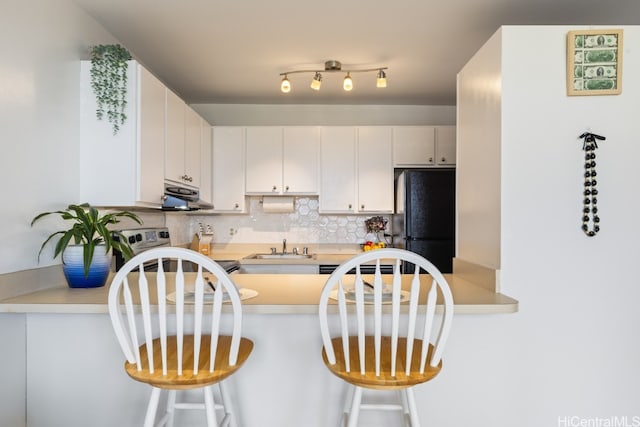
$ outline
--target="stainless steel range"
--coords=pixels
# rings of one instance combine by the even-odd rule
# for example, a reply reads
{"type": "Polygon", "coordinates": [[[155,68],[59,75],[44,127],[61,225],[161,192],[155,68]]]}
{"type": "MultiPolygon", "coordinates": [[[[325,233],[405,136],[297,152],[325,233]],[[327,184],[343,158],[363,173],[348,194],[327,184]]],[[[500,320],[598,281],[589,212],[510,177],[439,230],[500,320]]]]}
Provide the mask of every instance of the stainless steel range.
{"type": "MultiPolygon", "coordinates": [[[[133,252],[134,256],[147,250],[159,247],[171,247],[169,230],[165,227],[157,228],[141,228],[118,230],[128,242],[133,252]]],[[[124,265],[125,261],[120,251],[114,250],[115,264],[116,272],[124,265]]],[[[157,271],[157,263],[153,262],[145,265],[145,271],[157,271]]],[[[164,266],[165,271],[170,271],[169,264],[164,266]]]]}
{"type": "MultiPolygon", "coordinates": [[[[147,250],[159,247],[170,247],[171,245],[169,230],[165,227],[159,227],[157,228],[139,228],[119,230],[123,237],[128,241],[133,252],[134,256],[147,250]]],[[[228,274],[239,270],[239,263],[235,260],[217,260],[216,262],[224,268],[228,274]]],[[[115,265],[116,272],[125,264],[125,260],[120,252],[114,249],[115,265]]],[[[144,264],[145,271],[157,271],[157,261],[150,261],[144,264]]],[[[171,271],[175,271],[175,266],[167,261],[163,263],[163,270],[167,272],[171,271]]],[[[185,266],[185,271],[189,268],[185,266]]]]}

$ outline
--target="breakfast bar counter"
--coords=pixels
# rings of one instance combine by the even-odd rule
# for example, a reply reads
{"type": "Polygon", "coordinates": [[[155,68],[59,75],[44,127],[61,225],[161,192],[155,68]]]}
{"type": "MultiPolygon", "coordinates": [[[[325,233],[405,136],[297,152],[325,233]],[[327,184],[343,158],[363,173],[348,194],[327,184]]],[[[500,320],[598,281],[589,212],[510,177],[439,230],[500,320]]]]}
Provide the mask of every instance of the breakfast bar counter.
{"type": "MultiPolygon", "coordinates": [[[[132,427],[142,425],[149,392],[145,385],[132,381],[123,370],[124,358],[115,337],[108,312],[108,286],[92,289],[72,289],[67,287],[61,274],[52,268],[45,277],[51,283],[49,287],[23,274],[21,282],[23,289],[34,289],[22,295],[5,296],[0,299],[0,317],[6,326],[3,338],[6,350],[4,357],[14,361],[3,374],[14,379],[0,386],[0,393],[7,395],[18,391],[24,398],[26,407],[16,407],[16,417],[26,417],[29,427],[49,427],[53,425],[84,427],[90,419],[92,427],[132,427]]],[[[328,371],[321,360],[322,347],[319,329],[318,304],[321,289],[329,276],[318,274],[233,274],[232,278],[238,287],[257,291],[257,296],[243,300],[243,336],[254,341],[254,350],[245,364],[229,381],[238,426],[251,427],[324,427],[339,424],[345,390],[343,382],[328,371]]],[[[469,268],[461,264],[457,273],[445,275],[454,296],[454,329],[443,362],[448,365],[437,380],[439,389],[452,393],[464,374],[465,355],[480,348],[457,339],[471,332],[480,337],[486,328],[499,328],[512,320],[499,314],[518,312],[518,302],[488,286],[496,278],[490,274],[483,280],[484,274],[471,274],[469,268]]],[[[380,427],[398,424],[397,414],[388,411],[361,415],[362,426],[380,427]]],[[[427,384],[415,390],[421,418],[429,420],[433,388],[427,384]]],[[[192,426],[203,425],[202,413],[177,415],[176,425],[192,426]]],[[[201,396],[187,392],[187,400],[197,400],[201,396]]],[[[130,285],[137,283],[132,276],[130,285]]]]}
{"type": "MultiPolygon", "coordinates": [[[[247,288],[257,291],[257,296],[243,301],[243,313],[248,314],[316,314],[320,292],[329,275],[299,274],[233,274],[232,279],[239,288],[247,288]]],[[[58,286],[11,298],[0,300],[0,312],[13,313],[32,313],[103,314],[108,313],[107,299],[108,285],[100,288],[86,289],[72,289],[65,286],[58,286]]],[[[444,274],[453,292],[455,314],[475,314],[512,313],[518,311],[518,302],[508,296],[488,290],[452,274],[444,274]]]]}

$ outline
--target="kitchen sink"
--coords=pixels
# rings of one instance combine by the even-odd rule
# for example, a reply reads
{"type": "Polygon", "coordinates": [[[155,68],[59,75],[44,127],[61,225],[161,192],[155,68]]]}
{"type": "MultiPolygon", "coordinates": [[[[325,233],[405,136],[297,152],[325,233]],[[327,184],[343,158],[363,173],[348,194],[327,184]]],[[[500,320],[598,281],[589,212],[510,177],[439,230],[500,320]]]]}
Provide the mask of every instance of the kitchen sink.
{"type": "Polygon", "coordinates": [[[249,256],[245,257],[245,259],[261,259],[290,260],[294,260],[309,259],[313,258],[313,255],[307,254],[295,254],[291,253],[281,254],[283,253],[277,254],[262,254],[253,254],[249,256]]]}

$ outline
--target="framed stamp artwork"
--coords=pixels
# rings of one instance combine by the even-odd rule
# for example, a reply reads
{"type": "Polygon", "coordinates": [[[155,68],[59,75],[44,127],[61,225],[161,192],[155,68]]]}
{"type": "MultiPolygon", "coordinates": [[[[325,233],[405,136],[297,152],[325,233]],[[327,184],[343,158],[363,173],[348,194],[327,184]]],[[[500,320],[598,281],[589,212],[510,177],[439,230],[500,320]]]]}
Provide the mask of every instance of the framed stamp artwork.
{"type": "Polygon", "coordinates": [[[616,95],[621,93],[622,85],[622,56],[623,30],[601,30],[578,30],[568,32],[567,45],[567,94],[571,96],[592,95],[616,95]]]}

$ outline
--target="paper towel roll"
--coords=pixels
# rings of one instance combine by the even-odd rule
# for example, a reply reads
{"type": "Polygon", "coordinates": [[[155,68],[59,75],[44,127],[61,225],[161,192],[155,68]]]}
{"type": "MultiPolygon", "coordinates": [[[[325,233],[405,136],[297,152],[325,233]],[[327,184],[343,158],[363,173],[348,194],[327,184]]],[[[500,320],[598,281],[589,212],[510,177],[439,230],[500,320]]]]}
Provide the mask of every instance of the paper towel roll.
{"type": "Polygon", "coordinates": [[[263,196],[263,211],[269,213],[289,213],[294,211],[294,197],[278,196],[263,196]]]}

